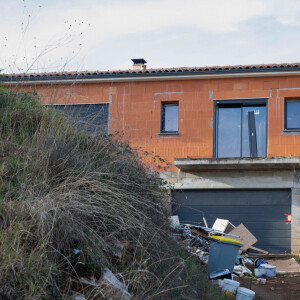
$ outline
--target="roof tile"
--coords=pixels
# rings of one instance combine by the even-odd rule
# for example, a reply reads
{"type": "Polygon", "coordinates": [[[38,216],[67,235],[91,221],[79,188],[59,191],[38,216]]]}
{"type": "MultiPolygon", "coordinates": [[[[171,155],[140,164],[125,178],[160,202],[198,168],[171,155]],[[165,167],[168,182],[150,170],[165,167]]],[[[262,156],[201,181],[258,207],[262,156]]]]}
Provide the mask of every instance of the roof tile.
{"type": "Polygon", "coordinates": [[[62,72],[29,73],[21,73],[5,74],[0,80],[18,80],[22,79],[29,80],[33,78],[41,79],[58,78],[62,78],[62,79],[83,77],[87,76],[91,77],[104,76],[116,77],[130,74],[134,74],[136,76],[142,74],[145,76],[152,74],[173,73],[196,73],[198,74],[212,72],[222,73],[235,72],[240,72],[252,70],[261,71],[265,70],[272,71],[273,69],[277,71],[287,71],[291,69],[299,68],[300,72],[300,63],[281,63],[279,64],[265,64],[249,65],[215,66],[193,67],[185,67],[163,68],[155,68],[136,71],[137,70],[119,70],[97,71],[84,71],[62,72]]]}

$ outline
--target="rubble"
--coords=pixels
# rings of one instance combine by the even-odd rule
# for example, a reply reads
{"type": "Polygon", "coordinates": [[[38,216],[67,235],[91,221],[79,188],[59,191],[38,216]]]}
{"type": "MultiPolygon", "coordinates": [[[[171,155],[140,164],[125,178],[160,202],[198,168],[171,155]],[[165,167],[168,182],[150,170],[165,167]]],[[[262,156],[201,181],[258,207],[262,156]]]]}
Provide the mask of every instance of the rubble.
{"type": "Polygon", "coordinates": [[[235,265],[234,268],[233,272],[236,274],[244,274],[249,273],[247,274],[252,274],[252,273],[248,268],[243,266],[244,265],[235,265]]]}
{"type": "MultiPolygon", "coordinates": [[[[242,280],[241,276],[245,282],[249,281],[249,286],[245,285],[250,289],[240,289],[240,293],[248,293],[250,298],[255,294],[251,289],[252,283],[259,285],[266,285],[270,277],[276,276],[277,270],[276,263],[281,266],[285,266],[286,269],[280,268],[280,272],[292,272],[287,268],[293,266],[296,271],[300,272],[299,264],[290,256],[271,254],[265,250],[254,247],[254,245],[258,240],[242,223],[236,227],[227,220],[221,219],[217,219],[213,227],[210,229],[205,221],[203,226],[188,224],[178,224],[177,215],[172,222],[177,225],[172,227],[174,230],[174,237],[184,245],[188,252],[197,257],[207,266],[211,248],[211,241],[219,240],[226,244],[238,242],[243,244],[236,257],[235,264],[231,274],[226,268],[218,270],[212,270],[209,276],[213,284],[223,287],[225,279],[236,281],[242,280]],[[255,254],[247,252],[251,249],[260,252],[255,254]],[[269,262],[268,257],[273,258],[280,258],[269,262]],[[284,264],[283,258],[289,258],[289,260],[284,264]]],[[[213,259],[225,259],[226,253],[216,257],[213,259]]],[[[232,296],[236,294],[234,292],[232,296]]]]}

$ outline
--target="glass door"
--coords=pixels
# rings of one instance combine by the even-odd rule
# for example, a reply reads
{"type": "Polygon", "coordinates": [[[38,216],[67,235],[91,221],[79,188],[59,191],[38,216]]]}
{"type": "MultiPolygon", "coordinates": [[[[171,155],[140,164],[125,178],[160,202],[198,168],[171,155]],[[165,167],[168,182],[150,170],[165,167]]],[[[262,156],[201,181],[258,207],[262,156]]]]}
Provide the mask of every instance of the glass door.
{"type": "Polygon", "coordinates": [[[266,129],[266,105],[229,104],[229,105],[222,104],[217,107],[216,150],[216,157],[221,158],[248,157],[265,157],[266,155],[267,142],[266,129]]]}

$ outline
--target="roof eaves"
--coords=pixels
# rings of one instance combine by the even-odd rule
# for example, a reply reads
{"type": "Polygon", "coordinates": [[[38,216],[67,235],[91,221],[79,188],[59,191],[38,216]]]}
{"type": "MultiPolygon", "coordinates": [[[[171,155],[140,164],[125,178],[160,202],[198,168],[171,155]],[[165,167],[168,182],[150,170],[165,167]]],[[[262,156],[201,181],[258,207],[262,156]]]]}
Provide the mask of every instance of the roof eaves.
{"type": "Polygon", "coordinates": [[[105,71],[90,71],[78,72],[42,73],[20,74],[13,74],[1,75],[0,81],[30,81],[53,80],[68,80],[105,78],[110,79],[132,77],[139,77],[158,76],[162,77],[167,76],[202,75],[229,74],[267,72],[267,73],[278,72],[283,72],[300,71],[300,64],[280,64],[276,65],[262,65],[230,66],[225,66],[221,67],[217,66],[209,67],[172,68],[162,69],[149,69],[138,71],[129,70],[105,71]]]}

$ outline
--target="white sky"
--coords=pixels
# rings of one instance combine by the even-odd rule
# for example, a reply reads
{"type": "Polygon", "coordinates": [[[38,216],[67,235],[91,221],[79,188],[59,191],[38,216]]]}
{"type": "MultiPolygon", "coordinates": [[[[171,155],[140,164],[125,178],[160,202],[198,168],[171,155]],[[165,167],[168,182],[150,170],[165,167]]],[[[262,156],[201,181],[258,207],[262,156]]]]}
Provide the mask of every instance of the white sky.
{"type": "Polygon", "coordinates": [[[148,68],[155,67],[194,66],[245,64],[300,62],[300,0],[151,0],[0,0],[0,68],[4,68],[4,72],[36,72],[49,71],[127,69],[132,67],[131,58],[145,58],[148,68]]]}

